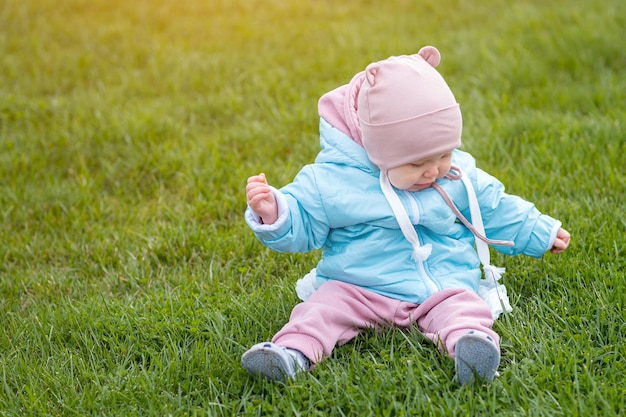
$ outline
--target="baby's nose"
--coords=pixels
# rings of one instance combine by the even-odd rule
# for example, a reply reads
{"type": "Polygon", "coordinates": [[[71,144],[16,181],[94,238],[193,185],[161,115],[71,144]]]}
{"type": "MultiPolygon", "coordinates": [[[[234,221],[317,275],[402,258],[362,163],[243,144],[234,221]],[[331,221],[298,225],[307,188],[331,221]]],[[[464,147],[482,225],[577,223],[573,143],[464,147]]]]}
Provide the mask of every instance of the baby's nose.
{"type": "Polygon", "coordinates": [[[435,165],[430,165],[432,166],[428,166],[424,172],[424,176],[429,177],[433,177],[437,175],[438,171],[437,166],[435,165]]]}

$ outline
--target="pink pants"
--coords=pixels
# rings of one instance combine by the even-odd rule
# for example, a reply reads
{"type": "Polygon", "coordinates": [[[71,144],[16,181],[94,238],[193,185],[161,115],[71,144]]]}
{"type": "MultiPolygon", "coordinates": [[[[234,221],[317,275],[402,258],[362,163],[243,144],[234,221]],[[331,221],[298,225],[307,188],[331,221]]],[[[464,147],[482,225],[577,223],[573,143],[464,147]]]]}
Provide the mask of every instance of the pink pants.
{"type": "Polygon", "coordinates": [[[335,346],[344,344],[354,338],[364,329],[397,326],[401,328],[408,328],[416,322],[419,330],[449,356],[454,358],[454,347],[458,339],[470,330],[479,330],[488,333],[499,346],[499,336],[492,330],[493,320],[489,307],[475,292],[462,289],[446,289],[434,294],[423,303],[419,305],[389,298],[374,292],[349,284],[337,281],[328,281],[321,286],[307,301],[296,305],[292,311],[289,322],[273,337],[272,342],[278,345],[299,350],[311,361],[312,365],[329,356],[335,346]]]}

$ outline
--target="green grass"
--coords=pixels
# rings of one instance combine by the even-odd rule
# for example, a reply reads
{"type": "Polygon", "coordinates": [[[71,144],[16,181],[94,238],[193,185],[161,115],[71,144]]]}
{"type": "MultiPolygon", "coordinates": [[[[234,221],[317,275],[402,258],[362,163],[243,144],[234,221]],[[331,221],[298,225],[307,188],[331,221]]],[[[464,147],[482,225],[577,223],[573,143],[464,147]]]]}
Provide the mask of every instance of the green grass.
{"type": "Polygon", "coordinates": [[[304,415],[410,415],[611,416],[626,411],[626,295],[625,286],[626,138],[626,3],[620,0],[529,1],[373,1],[191,0],[5,0],[0,5],[0,320],[0,415],[304,415]],[[454,366],[416,332],[366,333],[338,350],[310,374],[283,387],[249,377],[240,365],[240,356],[251,344],[268,339],[283,325],[296,301],[294,282],[314,265],[318,254],[276,254],[260,246],[243,222],[245,179],[263,170],[274,185],[285,185],[318,151],[317,98],[344,82],[370,62],[396,54],[413,53],[426,44],[438,46],[444,58],[440,67],[465,112],[464,147],[513,192],[535,202],[541,210],[561,219],[573,237],[568,253],[537,259],[495,257],[507,269],[506,282],[515,310],[495,323],[504,343],[501,376],[491,385],[459,388],[451,381],[454,366]]]}

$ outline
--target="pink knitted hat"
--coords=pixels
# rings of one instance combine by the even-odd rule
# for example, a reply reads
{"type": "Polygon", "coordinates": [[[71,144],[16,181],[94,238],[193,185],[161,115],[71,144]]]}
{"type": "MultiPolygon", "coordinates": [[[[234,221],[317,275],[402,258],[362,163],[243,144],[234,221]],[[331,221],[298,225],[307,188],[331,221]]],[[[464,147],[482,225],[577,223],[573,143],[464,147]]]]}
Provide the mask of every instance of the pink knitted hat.
{"type": "Polygon", "coordinates": [[[452,92],[441,75],[434,69],[440,63],[440,53],[435,47],[427,46],[414,55],[393,57],[368,65],[365,71],[366,79],[359,92],[357,111],[361,128],[363,145],[371,161],[381,169],[385,170],[450,151],[461,145],[462,118],[459,106],[452,92]]]}

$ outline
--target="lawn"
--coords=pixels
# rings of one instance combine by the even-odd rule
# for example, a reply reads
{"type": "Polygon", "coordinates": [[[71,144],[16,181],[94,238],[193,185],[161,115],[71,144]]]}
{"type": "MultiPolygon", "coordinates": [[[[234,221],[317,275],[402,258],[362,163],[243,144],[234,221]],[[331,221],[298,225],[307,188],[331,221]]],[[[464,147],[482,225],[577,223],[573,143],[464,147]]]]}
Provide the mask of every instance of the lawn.
{"type": "Polygon", "coordinates": [[[3,0],[0,4],[0,260],[0,416],[154,415],[196,416],[287,415],[401,416],[405,415],[612,416],[626,412],[626,284],[626,162],[626,2],[619,0],[432,1],[228,0],[3,0]],[[442,52],[441,70],[462,106],[464,119],[463,148],[473,154],[481,167],[503,180],[510,193],[521,195],[563,222],[573,237],[568,252],[539,259],[495,257],[507,270],[505,281],[515,310],[497,321],[503,353],[500,375],[491,385],[460,387],[453,383],[454,365],[415,331],[367,332],[334,353],[311,373],[283,386],[250,377],[240,365],[241,354],[252,344],[269,339],[285,323],[296,300],[295,281],[315,266],[319,253],[277,254],[261,246],[244,223],[245,181],[252,173],[265,172],[272,185],[283,186],[319,152],[317,98],[347,81],[370,62],[394,55],[414,53],[423,45],[434,45],[442,52]]]}

